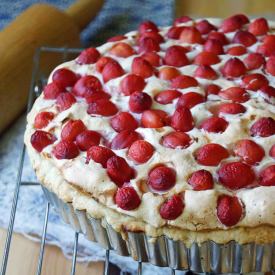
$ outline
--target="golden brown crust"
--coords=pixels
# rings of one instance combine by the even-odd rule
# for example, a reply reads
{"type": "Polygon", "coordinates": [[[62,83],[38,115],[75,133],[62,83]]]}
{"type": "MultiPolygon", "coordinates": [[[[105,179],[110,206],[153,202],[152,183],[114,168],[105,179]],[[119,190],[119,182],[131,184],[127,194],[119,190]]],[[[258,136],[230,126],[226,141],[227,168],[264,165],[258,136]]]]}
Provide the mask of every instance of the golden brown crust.
{"type": "MultiPolygon", "coordinates": [[[[184,242],[186,246],[190,246],[193,242],[200,244],[210,240],[220,244],[225,244],[233,240],[241,244],[252,243],[261,244],[272,243],[275,239],[275,232],[274,227],[267,225],[263,225],[251,228],[247,227],[239,227],[226,230],[209,230],[193,231],[180,229],[166,225],[160,228],[156,228],[123,214],[114,211],[101,204],[97,201],[89,194],[87,192],[83,192],[78,188],[71,187],[71,192],[72,198],[70,199],[60,198],[67,203],[72,203],[74,209],[81,210],[85,210],[91,217],[104,219],[109,224],[118,232],[122,234],[123,238],[127,238],[127,232],[143,232],[152,237],[166,236],[176,241],[179,240],[184,242]]],[[[41,183],[52,192],[56,193],[56,191],[53,184],[46,181],[39,171],[39,168],[36,168],[37,175],[41,183]]]]}

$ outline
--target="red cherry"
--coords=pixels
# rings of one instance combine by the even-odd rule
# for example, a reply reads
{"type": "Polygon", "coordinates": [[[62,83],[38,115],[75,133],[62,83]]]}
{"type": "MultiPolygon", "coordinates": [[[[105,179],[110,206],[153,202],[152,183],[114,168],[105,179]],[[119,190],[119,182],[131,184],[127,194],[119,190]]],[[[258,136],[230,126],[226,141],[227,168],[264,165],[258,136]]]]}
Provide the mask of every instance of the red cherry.
{"type": "Polygon", "coordinates": [[[115,44],[114,44],[112,48],[110,49],[109,53],[115,56],[119,57],[126,58],[135,54],[135,52],[133,48],[128,44],[124,42],[119,42],[115,44]]]}
{"type": "Polygon", "coordinates": [[[115,42],[120,41],[126,39],[127,39],[127,37],[123,35],[118,35],[114,36],[108,39],[107,42],[115,42]]]}
{"type": "Polygon", "coordinates": [[[175,149],[183,149],[188,148],[191,142],[191,138],[185,133],[176,131],[178,132],[172,132],[164,136],[162,140],[162,145],[165,147],[175,149]]]}
{"type": "Polygon", "coordinates": [[[129,187],[125,186],[127,187],[122,187],[118,189],[115,195],[115,202],[119,208],[120,208],[127,211],[136,209],[140,205],[141,201],[137,193],[133,187],[129,187]]]}
{"type": "Polygon", "coordinates": [[[187,92],[189,93],[182,94],[178,100],[177,105],[177,107],[186,107],[190,109],[199,104],[205,101],[205,99],[201,94],[194,92],[187,92]]]}
{"type": "Polygon", "coordinates": [[[150,63],[144,59],[140,57],[137,57],[133,60],[131,68],[132,72],[132,73],[140,76],[144,78],[147,78],[153,75],[154,71],[154,69],[150,63]]]}
{"type": "Polygon", "coordinates": [[[35,117],[34,123],[34,127],[37,129],[40,129],[45,128],[54,117],[54,113],[50,112],[42,112],[38,113],[35,117]]]}
{"type": "Polygon", "coordinates": [[[135,132],[136,131],[124,130],[116,135],[113,139],[111,143],[111,148],[114,150],[118,150],[130,147],[135,141],[142,139],[142,138],[139,133],[135,132]]]}
{"type": "Polygon", "coordinates": [[[242,61],[237,58],[232,58],[228,60],[227,60],[222,68],[222,74],[226,77],[239,77],[245,74],[246,72],[246,68],[242,61]]]}
{"type": "Polygon", "coordinates": [[[164,63],[167,65],[171,66],[180,67],[185,66],[189,64],[189,61],[186,55],[187,49],[183,47],[178,45],[173,45],[175,46],[170,46],[166,51],[164,58],[164,63]]]}
{"type": "Polygon", "coordinates": [[[55,99],[62,93],[67,91],[65,89],[60,87],[57,83],[53,82],[51,83],[46,85],[43,90],[45,100],[46,99],[55,99]]]}
{"type": "Polygon", "coordinates": [[[194,60],[194,64],[199,65],[211,65],[219,63],[220,61],[219,56],[218,58],[217,54],[211,52],[203,51],[196,56],[194,60]]]}
{"type": "Polygon", "coordinates": [[[275,76],[275,56],[270,56],[272,57],[269,57],[266,63],[266,72],[267,72],[273,76],[275,76]]]}
{"type": "Polygon", "coordinates": [[[233,102],[242,103],[247,101],[248,99],[249,101],[249,95],[246,91],[246,90],[240,87],[231,87],[224,90],[220,91],[218,95],[222,98],[228,100],[232,100],[233,102]]]}
{"type": "Polygon", "coordinates": [[[36,130],[32,135],[30,141],[33,147],[36,151],[40,152],[46,147],[54,142],[55,140],[54,136],[51,133],[40,130],[36,130]]]}
{"type": "Polygon", "coordinates": [[[77,146],[74,142],[66,141],[68,140],[63,140],[54,146],[54,147],[52,152],[56,159],[71,159],[75,158],[79,155],[79,151],[77,146]]]}
{"type": "Polygon", "coordinates": [[[254,122],[250,129],[250,134],[253,136],[267,137],[271,136],[275,134],[275,122],[273,118],[269,117],[264,117],[259,119],[255,122],[254,122]]]}
{"type": "Polygon", "coordinates": [[[251,167],[248,165],[244,163],[240,162],[229,162],[231,163],[226,163],[222,164],[217,173],[218,173],[219,180],[221,184],[227,188],[234,190],[247,187],[253,183],[255,179],[255,175],[251,167]]]}
{"type": "Polygon", "coordinates": [[[233,17],[234,18],[230,17],[226,19],[222,22],[221,29],[222,31],[226,33],[227,32],[232,32],[237,30],[241,28],[242,24],[240,21],[233,17]]]}
{"type": "Polygon", "coordinates": [[[273,44],[274,46],[275,42],[275,35],[273,34],[268,34],[264,36],[263,41],[264,44],[273,44]]]}
{"type": "Polygon", "coordinates": [[[150,108],[152,105],[152,98],[147,93],[139,92],[133,92],[135,93],[131,94],[129,101],[129,108],[131,112],[137,113],[141,113],[146,110],[150,109],[150,108]]]}
{"type": "Polygon", "coordinates": [[[244,23],[243,22],[240,17],[236,16],[232,16],[228,18],[227,18],[222,22],[221,26],[221,30],[225,33],[232,32],[237,30],[241,28],[244,23]]]}
{"type": "Polygon", "coordinates": [[[124,73],[124,71],[120,64],[116,61],[112,60],[114,61],[111,61],[107,62],[103,68],[102,72],[102,76],[105,83],[112,79],[117,78],[123,75],[124,73]]]}
{"type": "Polygon", "coordinates": [[[143,54],[140,56],[150,64],[153,66],[160,66],[161,60],[160,56],[155,52],[147,52],[143,54]]]}
{"type": "Polygon", "coordinates": [[[80,54],[76,60],[76,62],[82,65],[85,64],[91,64],[96,63],[96,61],[100,58],[100,54],[98,50],[95,48],[90,48],[83,50],[80,54]]]}
{"type": "Polygon", "coordinates": [[[264,43],[258,46],[256,52],[266,57],[274,56],[275,54],[275,47],[274,49],[275,43],[264,43]]]}
{"type": "Polygon", "coordinates": [[[268,81],[264,75],[257,73],[253,73],[255,74],[249,74],[242,77],[242,86],[247,89],[250,90],[256,91],[265,86],[268,85],[269,82],[268,81]]]}
{"type": "Polygon", "coordinates": [[[188,178],[188,183],[192,186],[193,190],[198,191],[213,189],[214,183],[212,175],[209,171],[205,170],[201,169],[203,170],[198,170],[192,173],[189,179],[188,178]]]}
{"type": "Polygon", "coordinates": [[[176,90],[164,90],[157,94],[154,99],[160,104],[169,104],[173,102],[173,100],[181,96],[183,94],[176,90]]]}
{"type": "Polygon", "coordinates": [[[180,17],[175,19],[173,25],[176,25],[184,23],[191,21],[193,21],[191,20],[193,19],[188,16],[182,16],[180,17]]]}
{"type": "Polygon", "coordinates": [[[249,53],[245,59],[244,58],[244,63],[248,70],[252,70],[260,68],[265,62],[265,60],[261,53],[249,53]]]}
{"type": "Polygon", "coordinates": [[[196,43],[201,44],[203,43],[203,39],[201,35],[201,34],[196,27],[186,26],[188,27],[183,28],[182,32],[181,33],[179,38],[181,42],[193,44],[196,43]]]}
{"type": "Polygon", "coordinates": [[[196,22],[196,27],[201,34],[207,34],[212,31],[215,30],[217,30],[215,26],[208,22],[210,21],[207,20],[202,20],[197,23],[196,22]]]}
{"type": "Polygon", "coordinates": [[[120,83],[120,89],[123,94],[127,96],[130,95],[135,92],[141,92],[144,88],[146,84],[143,77],[134,74],[130,74],[125,77],[124,77],[120,83]]]}
{"type": "Polygon", "coordinates": [[[270,165],[262,170],[259,175],[259,184],[263,186],[275,186],[275,165],[270,165]]]}
{"type": "Polygon", "coordinates": [[[208,39],[204,45],[204,51],[206,52],[210,52],[214,54],[219,55],[224,53],[222,41],[221,43],[219,40],[215,39],[208,39]]]}
{"type": "Polygon", "coordinates": [[[139,33],[142,33],[140,34],[150,31],[158,32],[158,28],[155,23],[154,23],[151,21],[145,21],[140,24],[138,29],[139,33]]]}
{"type": "Polygon", "coordinates": [[[75,141],[76,137],[81,133],[87,129],[82,120],[69,120],[62,129],[61,134],[61,138],[62,140],[66,140],[71,142],[75,141]]]}
{"type": "Polygon", "coordinates": [[[88,104],[93,103],[96,101],[101,100],[109,100],[111,96],[109,95],[111,94],[108,94],[102,91],[97,91],[95,92],[91,93],[93,94],[87,94],[89,95],[85,96],[85,99],[88,104]]]}
{"type": "Polygon", "coordinates": [[[237,197],[233,197],[226,195],[220,195],[218,199],[217,211],[217,215],[220,222],[225,225],[229,227],[229,226],[233,226],[237,224],[240,220],[242,216],[242,212],[243,212],[241,203],[237,197]]]}
{"type": "Polygon", "coordinates": [[[248,29],[249,32],[257,36],[266,34],[269,30],[268,21],[264,18],[258,18],[249,24],[248,29]]]}
{"type": "Polygon", "coordinates": [[[170,189],[175,185],[176,181],[176,174],[175,170],[169,167],[163,166],[156,166],[158,167],[152,169],[149,173],[148,182],[148,184],[153,190],[158,191],[166,191],[170,189]]]}
{"type": "Polygon", "coordinates": [[[230,48],[229,48],[226,53],[233,56],[237,56],[244,55],[247,51],[245,47],[243,46],[234,46],[230,48]]]}
{"type": "Polygon", "coordinates": [[[243,23],[241,24],[245,24],[249,23],[249,19],[246,15],[242,14],[237,14],[233,16],[236,17],[243,23]]]}
{"type": "Polygon", "coordinates": [[[53,81],[59,86],[63,88],[70,87],[72,87],[75,83],[77,81],[77,77],[75,73],[70,70],[65,68],[61,68],[54,71],[52,78],[53,81]]]}
{"type": "Polygon", "coordinates": [[[149,38],[153,40],[158,44],[162,43],[163,41],[164,43],[164,39],[158,32],[152,31],[149,31],[142,33],[138,38],[137,44],[139,44],[139,46],[144,38],[149,38]]]}
{"type": "Polygon", "coordinates": [[[103,73],[102,72],[106,64],[110,62],[115,62],[113,61],[115,60],[110,57],[104,56],[100,58],[99,59],[96,63],[96,69],[99,73],[103,73]]]}
{"type": "Polygon", "coordinates": [[[229,157],[229,154],[227,150],[222,146],[218,144],[213,143],[209,143],[201,147],[196,153],[196,160],[199,164],[209,166],[218,166],[221,161],[226,158],[229,157]]]}
{"type": "Polygon", "coordinates": [[[174,26],[170,28],[167,33],[166,36],[171,39],[179,39],[181,33],[184,27],[178,27],[174,26]]]}
{"type": "Polygon", "coordinates": [[[236,32],[233,38],[232,42],[237,44],[241,44],[245,46],[245,47],[249,47],[257,42],[257,38],[251,33],[247,31],[239,30],[241,31],[236,32]]]}
{"type": "Polygon", "coordinates": [[[211,94],[216,95],[218,94],[221,89],[221,87],[215,84],[209,84],[206,88],[206,94],[207,96],[211,94]]]}
{"type": "Polygon", "coordinates": [[[163,80],[171,80],[175,78],[180,75],[181,75],[180,71],[173,67],[162,67],[159,71],[159,73],[158,77],[163,80]]]}
{"type": "Polygon", "coordinates": [[[246,163],[250,165],[254,165],[259,163],[263,158],[265,156],[265,152],[262,147],[253,141],[252,140],[244,139],[242,140],[240,140],[235,144],[234,153],[238,156],[246,163]]]}
{"type": "Polygon", "coordinates": [[[61,112],[66,110],[70,108],[76,101],[75,97],[70,93],[66,92],[67,93],[63,93],[59,94],[56,100],[57,109],[61,112]]]}
{"type": "Polygon", "coordinates": [[[138,123],[135,119],[130,113],[126,112],[120,112],[110,120],[110,123],[113,129],[117,132],[121,132],[125,130],[134,130],[138,127],[138,123]]]}
{"type": "Polygon", "coordinates": [[[115,104],[108,100],[104,99],[100,99],[93,102],[88,105],[87,113],[93,115],[111,116],[116,114],[118,111],[118,110],[115,104]]]}
{"type": "Polygon", "coordinates": [[[190,76],[185,75],[181,75],[177,77],[173,79],[172,79],[171,83],[171,87],[174,89],[183,89],[191,87],[197,87],[198,85],[198,83],[196,79],[190,76]]]}
{"type": "Polygon", "coordinates": [[[238,103],[226,103],[219,105],[218,110],[218,114],[237,114],[244,113],[246,110],[246,108],[242,105],[238,103]]]}
{"type": "Polygon", "coordinates": [[[137,140],[131,145],[128,152],[128,156],[133,160],[138,163],[144,163],[148,161],[152,156],[154,152],[154,148],[149,142],[142,140],[137,140]]]}
{"type": "Polygon", "coordinates": [[[117,156],[113,156],[107,160],[107,172],[112,181],[119,187],[120,187],[125,183],[130,181],[134,176],[134,172],[133,170],[128,164],[125,160],[124,158],[117,156]]]}
{"type": "Polygon", "coordinates": [[[139,53],[152,52],[158,52],[160,49],[159,43],[153,38],[149,37],[145,37],[141,39],[139,43],[139,47],[138,51],[139,53]]]}
{"type": "Polygon", "coordinates": [[[189,109],[185,107],[180,107],[176,109],[171,118],[171,128],[172,126],[175,130],[180,131],[187,132],[193,129],[194,127],[194,121],[191,113],[189,109]]]}
{"type": "Polygon", "coordinates": [[[170,220],[174,220],[179,217],[182,213],[184,209],[184,205],[181,196],[177,195],[173,195],[172,197],[167,200],[161,205],[160,210],[160,214],[163,219],[170,220]]]}
{"type": "Polygon", "coordinates": [[[205,119],[200,126],[200,128],[201,128],[208,132],[221,133],[225,131],[228,125],[228,122],[222,118],[216,117],[212,117],[205,119]]]}
{"type": "Polygon", "coordinates": [[[91,146],[98,145],[100,142],[101,136],[98,132],[90,130],[86,130],[77,135],[76,139],[76,143],[78,147],[81,151],[87,151],[91,146]]]}
{"type": "Polygon", "coordinates": [[[219,41],[222,45],[224,45],[228,44],[228,41],[224,33],[215,31],[211,31],[213,32],[210,32],[207,38],[209,41],[209,39],[211,40],[215,40],[219,41]]]}
{"type": "Polygon", "coordinates": [[[142,126],[146,128],[160,128],[165,126],[167,121],[167,115],[164,111],[160,110],[147,110],[142,113],[141,122],[142,126]]]}
{"type": "Polygon", "coordinates": [[[101,146],[91,146],[87,151],[87,161],[89,162],[91,159],[97,163],[99,163],[105,168],[107,167],[107,163],[108,159],[116,155],[115,154],[111,149],[101,146]]]}
{"type": "Polygon", "coordinates": [[[269,152],[269,155],[273,158],[275,158],[275,143],[271,148],[269,152]]]}
{"type": "Polygon", "coordinates": [[[72,92],[73,90],[74,95],[81,97],[85,97],[91,95],[96,92],[98,92],[102,90],[102,86],[101,83],[97,77],[91,75],[87,75],[82,77],[76,82],[76,83],[74,86],[72,92]]]}
{"type": "Polygon", "coordinates": [[[262,86],[264,87],[260,87],[262,88],[259,90],[267,96],[271,97],[275,97],[275,88],[271,86],[262,86]]]}
{"type": "Polygon", "coordinates": [[[194,73],[194,76],[197,77],[205,79],[213,80],[218,78],[218,76],[215,70],[209,66],[205,65],[202,65],[198,66],[194,73]]]}
{"type": "Polygon", "coordinates": [[[266,44],[273,44],[274,46],[275,42],[275,35],[273,34],[269,34],[265,35],[262,39],[263,43],[266,44]]]}
{"type": "Polygon", "coordinates": [[[275,95],[275,88],[271,86],[265,86],[260,89],[260,94],[265,100],[267,102],[272,104],[273,99],[274,101],[275,95]]]}

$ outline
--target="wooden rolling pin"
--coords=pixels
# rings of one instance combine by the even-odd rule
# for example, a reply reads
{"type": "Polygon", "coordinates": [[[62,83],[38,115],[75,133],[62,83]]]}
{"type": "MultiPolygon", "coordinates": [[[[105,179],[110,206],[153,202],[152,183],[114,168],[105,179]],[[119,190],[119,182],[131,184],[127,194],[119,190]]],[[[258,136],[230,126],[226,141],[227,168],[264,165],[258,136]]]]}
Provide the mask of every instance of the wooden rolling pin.
{"type": "MultiPolygon", "coordinates": [[[[80,41],[79,35],[81,30],[94,18],[104,2],[103,0],[79,0],[66,10],[65,13],[52,6],[45,4],[35,4],[29,8],[16,18],[13,22],[0,32],[0,129],[0,133],[10,125],[18,115],[22,113],[26,106],[31,76],[33,62],[32,61],[35,50],[41,46],[57,46],[80,47],[80,41]]],[[[46,69],[52,67],[57,64],[57,60],[51,56],[51,58],[44,57],[42,61],[42,67],[46,69]]]]}

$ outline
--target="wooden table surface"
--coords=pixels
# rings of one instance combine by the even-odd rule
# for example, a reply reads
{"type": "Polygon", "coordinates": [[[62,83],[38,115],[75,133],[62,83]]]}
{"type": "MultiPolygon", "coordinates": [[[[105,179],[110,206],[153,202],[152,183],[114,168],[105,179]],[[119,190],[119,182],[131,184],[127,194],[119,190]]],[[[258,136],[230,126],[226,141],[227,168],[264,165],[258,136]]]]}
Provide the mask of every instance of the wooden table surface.
{"type": "MultiPolygon", "coordinates": [[[[37,265],[38,257],[39,253],[40,243],[34,242],[19,234],[14,233],[13,235],[10,252],[8,264],[7,271],[6,275],[32,275],[36,274],[37,265]]],[[[42,269],[42,275],[65,275],[70,274],[71,265],[71,261],[65,258],[60,249],[54,246],[46,245],[42,269]]],[[[92,263],[77,263],[76,268],[76,275],[99,275],[103,274],[103,262],[94,262],[92,263]]],[[[0,228],[0,259],[2,259],[3,252],[6,236],[6,231],[0,228]]]]}
{"type": "Polygon", "coordinates": [[[240,13],[244,13],[248,15],[266,16],[270,16],[275,14],[275,0],[209,0],[175,0],[175,13],[177,18],[182,15],[186,15],[200,17],[227,17],[233,14],[240,13]]]}

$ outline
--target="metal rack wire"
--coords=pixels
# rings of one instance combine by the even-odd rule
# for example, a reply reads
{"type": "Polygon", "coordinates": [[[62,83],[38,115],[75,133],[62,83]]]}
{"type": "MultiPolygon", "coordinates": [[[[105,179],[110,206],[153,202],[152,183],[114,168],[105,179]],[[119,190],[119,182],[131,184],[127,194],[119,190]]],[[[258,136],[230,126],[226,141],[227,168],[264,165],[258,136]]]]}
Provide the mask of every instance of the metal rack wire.
{"type": "MultiPolygon", "coordinates": [[[[69,56],[80,53],[83,49],[69,48],[40,47],[36,52],[33,61],[34,63],[31,84],[29,92],[29,97],[27,109],[27,113],[29,112],[35,99],[41,92],[43,86],[47,80],[47,75],[43,74],[41,71],[40,65],[41,55],[45,53],[49,54],[50,53],[62,55],[62,62],[69,60],[69,56]]],[[[19,160],[19,164],[14,193],[7,232],[4,250],[1,267],[0,275],[5,275],[7,268],[14,225],[17,207],[18,199],[21,187],[36,186],[40,186],[39,182],[28,182],[22,181],[22,174],[24,166],[25,152],[25,147],[22,141],[21,153],[19,160]]],[[[47,202],[45,208],[44,222],[43,225],[40,246],[39,258],[38,258],[36,274],[41,275],[42,270],[44,251],[46,239],[49,214],[53,209],[49,202],[47,202]]],[[[78,242],[79,232],[75,232],[71,266],[71,275],[76,275],[76,263],[78,248],[78,242]]],[[[110,250],[106,250],[103,275],[111,274],[112,265],[109,260],[110,254],[110,250]]],[[[137,274],[142,275],[142,262],[138,262],[137,274]]],[[[171,268],[171,274],[175,274],[175,270],[171,268]]],[[[121,272],[122,275],[127,275],[128,273],[121,272]]]]}

